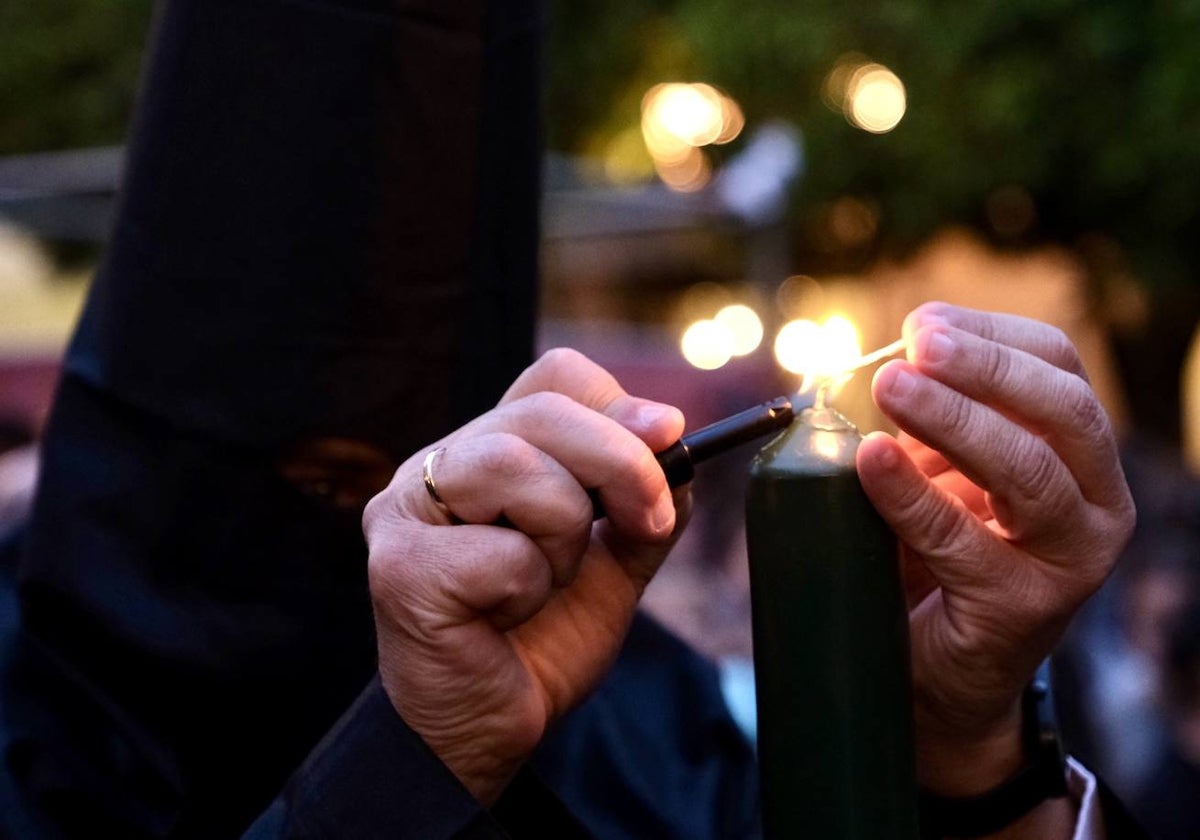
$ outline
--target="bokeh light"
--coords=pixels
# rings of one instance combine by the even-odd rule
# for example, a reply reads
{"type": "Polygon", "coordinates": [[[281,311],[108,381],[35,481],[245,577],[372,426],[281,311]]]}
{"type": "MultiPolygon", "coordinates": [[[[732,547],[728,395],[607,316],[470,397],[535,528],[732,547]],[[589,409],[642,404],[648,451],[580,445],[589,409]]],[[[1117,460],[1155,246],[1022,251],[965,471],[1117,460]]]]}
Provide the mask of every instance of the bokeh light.
{"type": "Polygon", "coordinates": [[[734,338],[729,328],[715,320],[704,319],[691,324],[684,333],[681,340],[681,350],[684,357],[694,367],[705,370],[715,370],[726,364],[733,357],[734,338]]]}
{"type": "Polygon", "coordinates": [[[814,368],[821,354],[823,331],[817,322],[806,319],[798,319],[786,323],[777,334],[774,345],[774,350],[777,361],[786,370],[795,374],[802,375],[814,368]]]}
{"type": "Polygon", "coordinates": [[[757,313],[749,306],[742,304],[733,304],[723,308],[715,315],[714,320],[728,329],[733,339],[732,356],[745,356],[757,349],[761,342],[764,331],[763,324],[757,313]]]}
{"type": "Polygon", "coordinates": [[[713,142],[721,133],[723,126],[721,95],[709,85],[699,84],[669,83],[655,86],[645,95],[643,107],[643,125],[651,128],[654,135],[665,134],[694,147],[706,145],[713,142]]]}
{"type": "Polygon", "coordinates": [[[893,130],[903,118],[907,109],[907,96],[905,88],[898,76],[886,66],[868,60],[860,53],[847,53],[839,58],[826,77],[822,87],[822,98],[829,107],[842,113],[851,124],[868,132],[880,134],[893,130]]]}
{"type": "Polygon", "coordinates": [[[854,248],[867,245],[875,238],[879,223],[879,212],[869,204],[853,196],[844,196],[832,203],[827,216],[830,236],[843,247],[854,248]]]}
{"type": "Polygon", "coordinates": [[[709,144],[729,142],[736,138],[744,126],[744,117],[738,104],[710,85],[699,83],[663,83],[650,88],[642,99],[641,134],[659,177],[670,188],[677,191],[695,191],[706,185],[711,178],[711,165],[700,148],[709,144]]]}
{"type": "Polygon", "coordinates": [[[776,307],[786,320],[792,320],[806,317],[813,318],[826,309],[824,290],[819,282],[809,275],[794,275],[785,279],[776,290],[776,307]]]}
{"type": "Polygon", "coordinates": [[[867,64],[855,71],[847,85],[845,114],[852,124],[868,132],[879,134],[886,133],[894,129],[904,117],[907,107],[906,92],[903,84],[895,73],[880,64],[867,64]]]}
{"type": "Polygon", "coordinates": [[[655,159],[655,169],[661,181],[673,190],[680,192],[693,192],[705,187],[711,178],[711,168],[701,149],[688,146],[684,155],[676,159],[655,159]]]}

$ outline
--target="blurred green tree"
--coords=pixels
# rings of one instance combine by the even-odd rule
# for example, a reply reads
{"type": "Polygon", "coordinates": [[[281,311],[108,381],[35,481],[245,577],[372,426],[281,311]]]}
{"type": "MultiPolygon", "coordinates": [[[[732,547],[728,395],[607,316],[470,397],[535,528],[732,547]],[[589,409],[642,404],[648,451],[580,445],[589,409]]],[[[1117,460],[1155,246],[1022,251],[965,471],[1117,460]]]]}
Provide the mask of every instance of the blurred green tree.
{"type": "MultiPolygon", "coordinates": [[[[1138,275],[1158,284],[1190,280],[1200,237],[1195,197],[1200,188],[1200,0],[1013,0],[999,5],[931,0],[551,0],[546,124],[552,149],[594,154],[621,132],[637,126],[641,96],[653,82],[699,78],[724,88],[744,106],[750,130],[769,119],[787,119],[804,133],[808,168],[794,205],[801,248],[821,237],[823,215],[835,200],[850,195],[878,211],[878,234],[861,257],[915,245],[944,223],[964,223],[1018,245],[1036,239],[1100,248],[1104,265],[1116,265],[1115,249],[1123,250],[1138,275]],[[906,86],[909,110],[895,130],[877,136],[854,127],[822,98],[822,85],[839,60],[852,53],[895,70],[906,86]],[[1006,228],[988,215],[989,200],[1028,197],[1035,215],[1033,224],[1006,228]]],[[[128,127],[153,0],[11,0],[0,4],[0,154],[119,142],[128,127]]]]}
{"type": "Polygon", "coordinates": [[[0,8],[0,154],[28,152],[117,143],[124,137],[130,117],[152,9],[152,0],[2,0],[0,8]]]}
{"type": "Polygon", "coordinates": [[[946,223],[967,223],[1003,242],[1055,241],[1090,248],[1101,240],[1106,264],[1112,265],[1113,243],[1119,243],[1141,276],[1159,283],[1189,281],[1200,234],[1195,197],[1200,189],[1200,2],[1196,0],[1009,0],[1005,3],[959,3],[946,0],[639,0],[555,0],[552,4],[548,97],[551,143],[569,151],[595,150],[623,126],[636,125],[641,92],[658,80],[702,80],[718,85],[742,103],[750,129],[768,119],[786,119],[804,132],[808,168],[795,204],[801,240],[819,235],[822,214],[840,197],[852,196],[878,211],[879,227],[871,252],[909,248],[946,223]],[[887,134],[871,134],[855,127],[822,99],[822,84],[841,58],[853,53],[888,66],[905,84],[909,110],[899,125],[887,134]],[[1011,226],[996,218],[996,207],[1013,198],[1030,202],[1030,224],[1011,226]]]}

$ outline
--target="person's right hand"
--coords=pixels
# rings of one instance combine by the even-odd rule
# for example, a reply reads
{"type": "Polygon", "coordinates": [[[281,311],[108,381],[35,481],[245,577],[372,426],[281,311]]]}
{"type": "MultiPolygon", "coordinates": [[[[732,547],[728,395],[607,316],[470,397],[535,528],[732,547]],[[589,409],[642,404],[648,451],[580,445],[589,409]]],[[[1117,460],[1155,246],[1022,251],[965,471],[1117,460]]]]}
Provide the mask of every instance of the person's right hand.
{"type": "Polygon", "coordinates": [[[382,683],[396,710],[482,803],[491,804],[539,742],[548,724],[582,700],[613,662],[631,622],[640,595],[668,551],[691,499],[685,491],[671,492],[653,454],[679,439],[684,421],[678,409],[628,396],[608,373],[573,350],[550,351],[520,376],[496,408],[405,461],[387,488],[369,503],[364,516],[382,683]],[[435,447],[444,447],[431,469],[445,510],[437,505],[423,484],[422,462],[435,447]],[[585,488],[597,489],[608,519],[592,523],[593,509],[585,488]]]}

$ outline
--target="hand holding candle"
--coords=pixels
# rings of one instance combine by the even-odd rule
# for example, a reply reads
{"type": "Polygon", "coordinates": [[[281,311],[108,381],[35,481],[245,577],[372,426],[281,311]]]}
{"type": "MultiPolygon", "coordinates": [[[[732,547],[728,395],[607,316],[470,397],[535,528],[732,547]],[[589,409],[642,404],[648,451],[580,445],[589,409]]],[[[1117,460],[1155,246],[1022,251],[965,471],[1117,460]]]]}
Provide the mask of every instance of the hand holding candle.
{"type": "Polygon", "coordinates": [[[904,544],[911,629],[919,774],[925,786],[952,795],[976,794],[1002,781],[1021,761],[1019,745],[1019,693],[1077,608],[1105,579],[1132,529],[1134,513],[1108,421],[1089,385],[1077,353],[1059,330],[1025,319],[930,303],[911,314],[905,324],[909,360],[890,362],[877,373],[872,391],[879,406],[902,429],[899,439],[878,432],[865,438],[856,456],[860,478],[873,503],[904,544]]]}

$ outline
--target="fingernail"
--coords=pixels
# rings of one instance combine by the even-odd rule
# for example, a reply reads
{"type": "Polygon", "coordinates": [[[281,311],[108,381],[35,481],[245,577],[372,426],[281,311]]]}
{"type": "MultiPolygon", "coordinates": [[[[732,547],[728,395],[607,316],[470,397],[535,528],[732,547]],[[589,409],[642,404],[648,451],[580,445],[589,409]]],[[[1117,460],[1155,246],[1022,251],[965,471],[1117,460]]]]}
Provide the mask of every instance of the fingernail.
{"type": "Polygon", "coordinates": [[[669,492],[663,492],[656,502],[652,513],[651,524],[655,532],[660,534],[669,532],[674,527],[675,509],[673,500],[669,492]]]}
{"type": "Polygon", "coordinates": [[[949,321],[942,316],[922,309],[910,314],[904,321],[902,327],[902,332],[906,337],[918,331],[920,328],[928,326],[950,326],[949,321]]]}
{"type": "Polygon", "coordinates": [[[900,369],[893,374],[891,381],[888,385],[888,390],[893,397],[902,398],[908,396],[914,389],[916,384],[914,376],[906,370],[900,369]]]}
{"type": "Polygon", "coordinates": [[[920,342],[920,355],[925,361],[937,363],[946,359],[953,353],[955,342],[946,333],[936,330],[931,330],[923,333],[920,342]]]}

